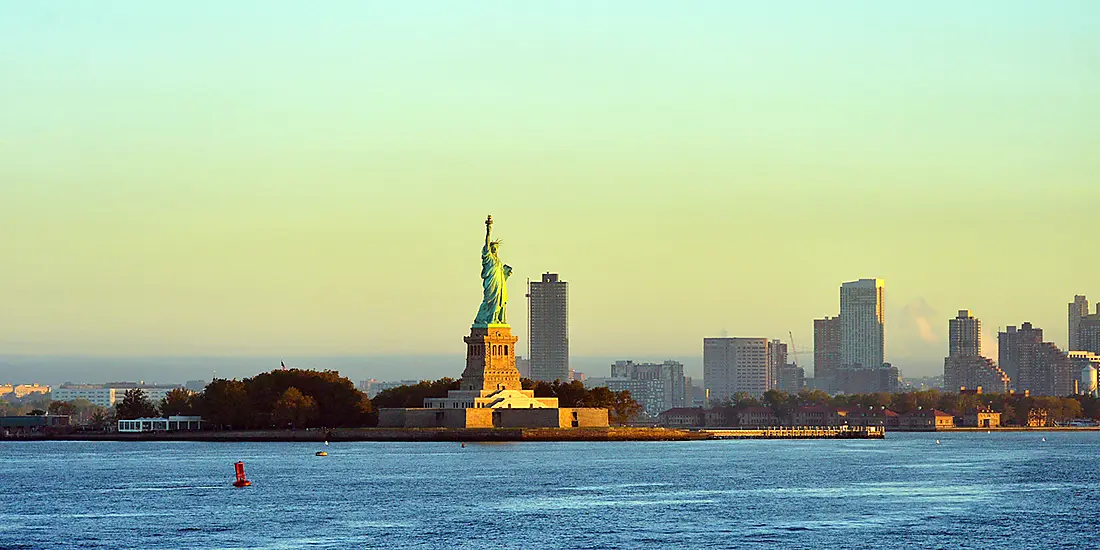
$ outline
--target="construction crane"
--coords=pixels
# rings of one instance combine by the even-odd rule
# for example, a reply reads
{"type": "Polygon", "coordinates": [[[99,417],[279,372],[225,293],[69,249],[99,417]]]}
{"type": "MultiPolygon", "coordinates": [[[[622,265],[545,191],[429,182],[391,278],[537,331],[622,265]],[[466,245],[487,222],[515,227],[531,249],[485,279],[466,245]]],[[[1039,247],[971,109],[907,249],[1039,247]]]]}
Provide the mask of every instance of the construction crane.
{"type": "Polygon", "coordinates": [[[788,355],[792,358],[792,362],[797,368],[797,349],[795,345],[795,341],[793,335],[793,331],[788,331],[790,342],[790,350],[788,355]]]}

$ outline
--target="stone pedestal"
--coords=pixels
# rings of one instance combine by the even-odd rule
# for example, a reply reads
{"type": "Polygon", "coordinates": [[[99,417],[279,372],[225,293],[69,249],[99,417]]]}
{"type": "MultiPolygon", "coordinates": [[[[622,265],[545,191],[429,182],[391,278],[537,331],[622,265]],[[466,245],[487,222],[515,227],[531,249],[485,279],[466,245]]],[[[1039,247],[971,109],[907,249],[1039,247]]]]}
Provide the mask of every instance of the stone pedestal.
{"type": "Polygon", "coordinates": [[[608,427],[608,413],[606,409],[588,408],[560,408],[557,397],[534,397],[534,390],[523,390],[515,359],[515,344],[518,339],[507,325],[472,326],[470,335],[463,338],[467,345],[466,367],[462,374],[459,390],[450,390],[447,397],[425,398],[423,407],[402,409],[380,409],[379,427],[430,428],[472,428],[537,427],[563,428],[576,427],[608,427]]]}
{"type": "Polygon", "coordinates": [[[466,367],[462,374],[459,390],[472,391],[521,390],[520,375],[516,367],[515,346],[518,338],[512,335],[510,327],[506,325],[489,325],[485,327],[472,327],[470,335],[463,338],[467,345],[466,367]]]}

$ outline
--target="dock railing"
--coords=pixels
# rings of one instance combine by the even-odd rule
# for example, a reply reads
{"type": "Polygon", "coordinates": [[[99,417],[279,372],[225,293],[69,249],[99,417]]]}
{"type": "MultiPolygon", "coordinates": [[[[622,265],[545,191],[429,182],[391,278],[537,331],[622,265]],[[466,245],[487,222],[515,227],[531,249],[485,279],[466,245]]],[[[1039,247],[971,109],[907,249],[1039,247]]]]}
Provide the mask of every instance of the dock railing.
{"type": "Polygon", "coordinates": [[[757,427],[707,428],[697,430],[714,439],[798,439],[827,438],[876,439],[885,437],[885,429],[881,426],[856,426],[843,425],[839,426],[779,426],[757,427]]]}

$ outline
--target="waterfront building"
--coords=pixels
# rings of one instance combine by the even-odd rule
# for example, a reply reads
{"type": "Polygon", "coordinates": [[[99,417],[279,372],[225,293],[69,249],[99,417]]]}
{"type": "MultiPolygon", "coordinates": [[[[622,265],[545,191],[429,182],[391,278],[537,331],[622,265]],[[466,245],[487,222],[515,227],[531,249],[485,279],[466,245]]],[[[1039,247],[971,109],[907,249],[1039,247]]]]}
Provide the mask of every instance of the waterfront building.
{"type": "Polygon", "coordinates": [[[1000,427],[1001,423],[1001,413],[995,412],[988,408],[970,411],[963,414],[962,419],[962,426],[967,427],[992,428],[1000,427]]]}
{"type": "Polygon", "coordinates": [[[847,410],[843,418],[843,422],[851,426],[876,426],[888,429],[895,429],[899,427],[899,414],[892,410],[884,407],[869,407],[865,408],[857,406],[847,410]]]}
{"type": "Polygon", "coordinates": [[[921,430],[934,431],[940,429],[946,429],[955,427],[954,416],[945,412],[934,409],[926,409],[900,415],[899,422],[899,428],[911,430],[921,430]]]}
{"type": "Polygon", "coordinates": [[[686,398],[687,388],[683,364],[671,360],[660,363],[634,363],[632,360],[616,361],[611,367],[611,376],[607,382],[607,386],[612,392],[629,391],[633,399],[643,406],[644,415],[655,418],[662,412],[671,409],[684,407],[688,404],[686,398]]]}
{"type": "Polygon", "coordinates": [[[1017,391],[1028,391],[1031,395],[1050,396],[1064,396],[1072,394],[1078,374],[1073,372],[1067,354],[1061,350],[1053,343],[1044,341],[1042,329],[1033,327],[1031,323],[1025,322],[1020,327],[1010,326],[998,334],[999,344],[999,364],[1012,380],[1012,386],[1017,391]]]}
{"type": "Polygon", "coordinates": [[[708,394],[710,405],[715,406],[725,404],[737,393],[742,392],[758,396],[772,388],[769,377],[770,365],[768,338],[704,338],[703,363],[704,387],[708,394]]]}
{"type": "Polygon", "coordinates": [[[200,416],[180,416],[175,415],[162,418],[158,417],[146,417],[135,419],[117,421],[117,431],[122,433],[160,432],[177,431],[196,431],[202,429],[202,420],[200,416]]]}
{"type": "Polygon", "coordinates": [[[120,401],[128,390],[139,389],[143,391],[148,401],[154,404],[160,403],[171,390],[183,388],[180,384],[145,384],[141,382],[112,382],[104,384],[77,384],[65,383],[53,390],[52,397],[54,401],[72,401],[78,399],[84,399],[98,406],[108,408],[113,407],[117,401],[120,401]]]}
{"type": "MultiPolygon", "coordinates": [[[[1080,321],[1089,313],[1089,302],[1086,296],[1082,295],[1074,295],[1074,301],[1068,304],[1068,351],[1074,351],[1083,350],[1078,341],[1080,321]]],[[[1100,305],[1098,305],[1098,313],[1100,313],[1100,305]]]]}
{"type": "Polygon", "coordinates": [[[700,407],[680,407],[662,411],[658,416],[658,425],[669,428],[686,428],[701,427],[705,425],[705,411],[700,407]]]}
{"type": "Polygon", "coordinates": [[[836,426],[847,424],[846,418],[849,412],[847,409],[823,405],[814,405],[810,406],[801,406],[794,409],[790,414],[789,426],[836,426]]]}
{"type": "Polygon", "coordinates": [[[1071,372],[1078,372],[1079,374],[1076,393],[1096,397],[1100,396],[1098,392],[1098,371],[1100,371],[1100,356],[1091,352],[1085,351],[1071,351],[1067,354],[1071,367],[1071,372]]]}
{"type": "Polygon", "coordinates": [[[864,369],[882,368],[885,362],[884,331],[884,279],[860,279],[860,280],[842,283],[840,290],[840,350],[841,368],[864,369]]]}
{"type": "Polygon", "coordinates": [[[738,407],[735,412],[736,418],[735,425],[742,427],[762,427],[779,426],[780,422],[773,409],[769,407],[759,406],[738,407]]]}
{"type": "Polygon", "coordinates": [[[5,437],[14,434],[21,434],[38,432],[44,429],[61,429],[70,426],[70,417],[67,415],[60,415],[44,414],[40,415],[0,416],[0,437],[5,437]]]}
{"type": "Polygon", "coordinates": [[[1046,408],[1032,408],[1027,411],[1026,422],[1026,427],[1045,427],[1050,425],[1049,412],[1046,408]]]}
{"type": "Polygon", "coordinates": [[[528,282],[527,297],[529,301],[529,331],[530,375],[532,380],[549,382],[568,380],[569,370],[568,297],[568,283],[561,280],[557,273],[544,273],[538,282],[528,282]]]}
{"type": "Polygon", "coordinates": [[[981,355],[981,321],[974,317],[969,310],[959,310],[956,318],[949,321],[949,353],[944,362],[944,386],[947,391],[958,391],[963,387],[984,387],[988,391],[1000,393],[1007,392],[1010,386],[1010,377],[993,361],[981,355]]]}

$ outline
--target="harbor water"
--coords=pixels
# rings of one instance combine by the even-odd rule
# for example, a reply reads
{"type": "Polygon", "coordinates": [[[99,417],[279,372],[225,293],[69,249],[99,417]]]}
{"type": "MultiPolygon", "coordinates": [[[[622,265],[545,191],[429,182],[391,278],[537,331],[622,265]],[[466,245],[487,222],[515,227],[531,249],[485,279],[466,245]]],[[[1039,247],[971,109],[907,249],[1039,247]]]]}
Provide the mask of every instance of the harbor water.
{"type": "Polygon", "coordinates": [[[0,548],[629,548],[1100,548],[1094,505],[1100,501],[1100,432],[980,432],[976,433],[890,433],[885,440],[766,440],[681,442],[439,443],[333,443],[324,457],[314,456],[323,446],[307,443],[109,442],[0,442],[0,548]],[[243,460],[251,487],[234,488],[234,463],[243,460]]]}

